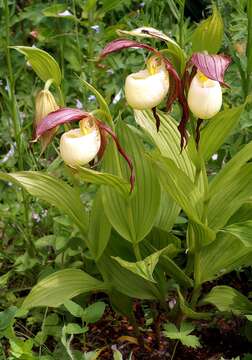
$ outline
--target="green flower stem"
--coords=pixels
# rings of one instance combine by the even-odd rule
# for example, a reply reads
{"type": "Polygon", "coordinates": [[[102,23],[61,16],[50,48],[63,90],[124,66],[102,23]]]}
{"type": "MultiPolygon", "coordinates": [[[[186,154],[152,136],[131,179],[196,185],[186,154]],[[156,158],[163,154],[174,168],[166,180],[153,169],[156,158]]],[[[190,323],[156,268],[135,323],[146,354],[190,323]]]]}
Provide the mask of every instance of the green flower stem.
{"type": "Polygon", "coordinates": [[[137,261],[141,261],[142,259],[140,250],[139,245],[140,244],[136,243],[134,244],[133,245],[133,250],[137,261]]]}
{"type": "MultiPolygon", "coordinates": [[[[9,43],[10,45],[10,16],[9,11],[8,0],[4,0],[5,27],[5,53],[8,71],[9,87],[10,88],[9,92],[11,108],[11,116],[13,124],[15,139],[17,145],[18,159],[18,168],[20,172],[24,169],[23,156],[23,151],[22,134],[19,117],[16,101],[15,92],[15,83],[11,61],[9,43]]],[[[24,220],[26,233],[27,245],[27,250],[30,255],[34,255],[35,251],[35,247],[32,241],[31,236],[29,222],[29,206],[28,197],[23,188],[21,191],[22,200],[24,208],[24,220]]]]}

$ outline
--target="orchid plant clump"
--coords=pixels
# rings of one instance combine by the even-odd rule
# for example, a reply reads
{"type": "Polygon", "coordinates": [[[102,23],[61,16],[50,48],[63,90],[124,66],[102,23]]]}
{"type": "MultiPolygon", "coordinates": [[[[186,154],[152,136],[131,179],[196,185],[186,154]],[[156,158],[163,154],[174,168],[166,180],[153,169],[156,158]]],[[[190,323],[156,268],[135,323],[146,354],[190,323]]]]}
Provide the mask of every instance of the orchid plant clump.
{"type": "MultiPolygon", "coordinates": [[[[45,89],[37,94],[34,139],[42,141],[42,151],[51,142],[59,126],[65,125],[65,131],[61,136],[59,148],[61,159],[85,181],[97,185],[91,211],[87,213],[79,194],[74,187],[50,174],[43,172],[25,172],[0,175],[2,179],[16,182],[33,195],[40,197],[67,214],[83,239],[84,257],[83,264],[62,269],[41,280],[24,300],[23,308],[28,309],[35,306],[59,306],[69,299],[82,293],[101,291],[107,293],[114,308],[123,315],[127,315],[134,326],[140,345],[142,340],[135,318],[131,299],[147,300],[161,305],[170,321],[176,321],[179,326],[182,318],[195,319],[211,319],[215,312],[202,310],[201,305],[212,304],[220,311],[246,313],[238,306],[243,294],[228,286],[214,286],[207,295],[202,295],[201,290],[203,284],[211,281],[236,268],[252,264],[252,243],[246,233],[252,234],[251,220],[247,214],[251,213],[252,179],[251,157],[252,143],[246,144],[209,182],[206,162],[215,154],[238,123],[247,102],[237,107],[221,109],[223,101],[221,86],[227,87],[223,77],[231,61],[228,56],[209,52],[203,30],[202,51],[192,52],[187,56],[176,42],[160,31],[144,27],[129,32],[119,30],[120,35],[140,36],[164,41],[168,48],[159,50],[145,43],[123,38],[117,39],[107,44],[101,52],[98,61],[102,61],[111,54],[129,48],[147,50],[151,55],[146,62],[146,68],[127,76],[125,80],[125,97],[128,105],[134,109],[134,116],[141,129],[126,124],[121,118],[114,123],[107,103],[101,94],[89,84],[84,85],[97,96],[99,107],[95,113],[58,105],[49,89],[50,84],[59,91],[62,79],[58,64],[50,55],[39,49],[20,47],[15,48],[26,55],[36,73],[46,84],[45,89]],[[179,214],[183,219],[186,229],[183,234],[173,231],[173,226],[177,224],[179,214]],[[171,111],[174,101],[178,101],[181,115],[174,119],[171,111]],[[77,128],[68,129],[69,123],[80,122],[77,128]],[[167,309],[168,299],[173,301],[174,307],[167,309]],[[243,207],[244,218],[239,217],[239,210],[243,207]],[[178,254],[183,255],[185,261],[180,261],[178,254]]],[[[252,304],[247,300],[245,308],[250,313],[252,304]]]]}

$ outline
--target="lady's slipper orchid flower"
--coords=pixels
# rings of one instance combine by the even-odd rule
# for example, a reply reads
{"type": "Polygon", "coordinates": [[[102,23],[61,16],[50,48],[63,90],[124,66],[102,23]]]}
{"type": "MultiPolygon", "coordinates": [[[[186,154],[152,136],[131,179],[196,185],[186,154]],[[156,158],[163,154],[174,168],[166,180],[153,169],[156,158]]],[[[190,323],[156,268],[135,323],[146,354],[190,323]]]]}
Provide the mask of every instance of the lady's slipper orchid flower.
{"type": "Polygon", "coordinates": [[[185,72],[184,79],[187,79],[189,83],[188,98],[188,104],[191,111],[198,119],[196,133],[196,144],[198,144],[200,137],[200,127],[203,120],[210,119],[220,111],[222,104],[222,92],[221,85],[228,86],[224,81],[224,74],[231,61],[230,57],[223,55],[210,55],[203,53],[196,53],[192,55],[187,67],[192,66],[191,76],[188,75],[188,68],[185,72]]]}
{"type": "Polygon", "coordinates": [[[104,153],[107,143],[107,133],[111,136],[115,143],[118,151],[124,158],[128,164],[131,173],[130,177],[131,191],[133,190],[135,179],[134,171],[132,162],[121,146],[115,133],[105,124],[96,118],[91,114],[78,109],[66,108],[62,108],[53,112],[52,112],[42,119],[37,125],[35,135],[35,141],[49,131],[51,131],[60,125],[76,121],[79,121],[80,127],[66,132],[61,136],[60,145],[60,154],[66,164],[72,167],[76,167],[85,165],[89,163],[93,165],[96,158],[100,160],[104,153]]]}
{"type": "Polygon", "coordinates": [[[126,79],[126,84],[125,91],[127,100],[131,106],[140,109],[148,109],[152,107],[153,114],[156,120],[157,131],[160,125],[160,120],[156,111],[156,107],[163,99],[166,95],[168,90],[168,95],[166,105],[167,111],[170,111],[172,105],[177,98],[183,110],[182,118],[178,127],[181,135],[181,150],[184,146],[187,139],[187,135],[185,127],[189,117],[189,109],[184,94],[181,81],[175,69],[168,59],[163,56],[161,52],[150,46],[136,41],[125,39],[117,39],[106,45],[100,55],[100,59],[104,58],[108,55],[126,48],[140,48],[147,49],[155,55],[147,64],[147,69],[131,75],[126,79]],[[155,70],[154,61],[159,65],[155,70]],[[153,70],[155,74],[151,74],[153,70]]]}
{"type": "Polygon", "coordinates": [[[198,71],[191,81],[188,93],[188,104],[191,111],[198,118],[203,119],[209,119],[218,113],[222,104],[222,94],[221,85],[227,86],[224,81],[224,74],[231,61],[229,57],[222,55],[210,55],[202,53],[194,53],[189,62],[193,65],[193,72],[198,71]]]}
{"type": "Polygon", "coordinates": [[[160,59],[154,56],[148,60],[147,65],[147,69],[132,74],[127,76],[125,83],[125,94],[128,104],[133,108],[138,110],[151,109],[155,107],[160,104],[167,94],[169,87],[169,76],[167,71],[166,71],[164,63],[161,63],[160,59]]]}

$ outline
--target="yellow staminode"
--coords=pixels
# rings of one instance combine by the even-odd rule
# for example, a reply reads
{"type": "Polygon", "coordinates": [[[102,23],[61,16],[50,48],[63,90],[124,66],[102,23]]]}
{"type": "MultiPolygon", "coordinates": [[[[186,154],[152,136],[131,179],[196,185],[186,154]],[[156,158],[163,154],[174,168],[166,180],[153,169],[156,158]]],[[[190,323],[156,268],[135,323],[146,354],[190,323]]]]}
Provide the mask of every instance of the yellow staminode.
{"type": "Polygon", "coordinates": [[[147,69],[150,75],[153,75],[160,71],[160,68],[163,66],[162,61],[161,59],[154,55],[149,59],[148,60],[146,66],[147,64],[147,69]]]}
{"type": "Polygon", "coordinates": [[[82,135],[86,135],[90,133],[95,130],[96,126],[94,121],[92,117],[88,117],[90,118],[82,120],[79,123],[80,131],[82,135]]]}
{"type": "Polygon", "coordinates": [[[202,72],[198,71],[197,73],[197,77],[200,82],[203,83],[209,80],[209,78],[205,76],[202,72]]]}

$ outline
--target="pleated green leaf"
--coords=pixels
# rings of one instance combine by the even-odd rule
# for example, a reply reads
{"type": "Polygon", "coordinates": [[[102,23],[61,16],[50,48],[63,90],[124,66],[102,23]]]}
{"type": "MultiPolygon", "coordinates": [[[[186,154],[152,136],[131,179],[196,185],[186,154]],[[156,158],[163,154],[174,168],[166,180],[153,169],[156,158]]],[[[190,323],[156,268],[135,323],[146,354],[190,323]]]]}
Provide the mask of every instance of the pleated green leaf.
{"type": "Polygon", "coordinates": [[[33,196],[37,197],[42,200],[43,200],[56,207],[61,211],[68,215],[71,220],[78,226],[82,233],[86,234],[88,226],[88,218],[83,205],[80,200],[78,193],[72,188],[64,182],[50,175],[41,172],[27,171],[20,172],[8,174],[0,172],[0,179],[12,182],[22,187],[33,196]]]}
{"type": "MultiPolygon", "coordinates": [[[[157,175],[151,162],[144,157],[145,151],[144,146],[140,137],[135,130],[121,122],[118,123],[117,130],[118,137],[122,146],[129,155],[132,160],[136,174],[136,182],[134,190],[129,198],[125,199],[112,189],[108,187],[102,187],[104,210],[111,224],[122,237],[133,243],[140,242],[150,231],[155,221],[160,202],[160,187],[157,175]]],[[[124,159],[118,155],[112,143],[110,143],[107,149],[103,163],[104,170],[127,179],[129,176],[127,165],[124,159]]]]}
{"type": "Polygon", "coordinates": [[[130,184],[125,180],[121,178],[120,177],[109,173],[96,171],[97,170],[93,170],[83,167],[79,167],[78,169],[78,173],[79,177],[87,182],[88,182],[99,185],[106,185],[112,187],[122,195],[126,197],[129,196],[130,192],[130,184]]]}
{"type": "Polygon", "coordinates": [[[238,123],[241,115],[244,109],[245,103],[243,105],[226,110],[219,112],[218,114],[208,121],[207,125],[202,129],[199,147],[200,147],[201,154],[206,162],[214,153],[216,153],[227,137],[235,127],[238,123]]]}
{"type": "Polygon", "coordinates": [[[97,261],[99,259],[106,247],[110,238],[111,228],[110,222],[109,222],[105,213],[102,200],[101,191],[98,191],[95,197],[93,204],[92,210],[90,215],[90,219],[88,237],[87,242],[88,240],[88,246],[94,259],[97,261]]]}
{"type": "Polygon", "coordinates": [[[204,304],[211,304],[217,307],[219,311],[231,312],[237,315],[244,314],[252,314],[252,302],[247,299],[248,298],[236,290],[228,286],[216,286],[211,290],[209,294],[206,295],[201,303],[204,304]]]}
{"type": "Polygon", "coordinates": [[[180,134],[177,128],[177,124],[178,125],[172,117],[162,112],[158,112],[160,119],[161,124],[158,132],[157,132],[155,120],[151,111],[146,110],[144,111],[135,110],[134,113],[136,121],[149,135],[154,143],[158,148],[163,156],[169,158],[174,161],[178,168],[184,171],[185,174],[193,181],[195,173],[195,168],[192,162],[189,157],[188,148],[185,148],[181,153],[180,144],[180,134]]]}
{"type": "Polygon", "coordinates": [[[182,287],[189,288],[193,286],[193,282],[192,281],[185,273],[169,256],[165,255],[163,255],[160,259],[160,263],[163,268],[168,275],[173,279],[182,287]]]}
{"type": "Polygon", "coordinates": [[[209,190],[210,196],[212,196],[223,189],[226,185],[226,183],[228,180],[229,182],[232,177],[239,176],[239,172],[241,168],[246,162],[252,158],[252,142],[250,142],[243,147],[219,172],[210,183],[209,190]]]}
{"type": "Polygon", "coordinates": [[[162,185],[164,189],[177,203],[181,208],[185,211],[189,218],[196,221],[200,221],[202,206],[201,195],[198,189],[187,175],[180,169],[177,166],[173,160],[166,158],[156,153],[152,153],[147,156],[153,161],[155,165],[159,180],[162,185]]]}
{"type": "Polygon", "coordinates": [[[36,285],[33,288],[23,303],[22,307],[26,309],[34,307],[42,306],[53,307],[58,307],[66,301],[82,293],[85,293],[101,291],[106,291],[107,289],[104,283],[95,279],[86,273],[78,269],[67,269],[58,271],[45,278],[36,285]]]}
{"type": "Polygon", "coordinates": [[[243,242],[238,238],[231,234],[220,232],[217,235],[216,240],[209,245],[202,248],[200,252],[199,273],[200,283],[210,281],[223,275],[241,266],[247,265],[251,264],[252,258],[252,246],[245,246],[243,242]]]}
{"type": "Polygon", "coordinates": [[[98,261],[97,265],[99,269],[106,278],[106,282],[110,285],[112,290],[114,289],[132,298],[144,299],[153,300],[159,298],[159,293],[154,284],[124,268],[115,260],[111,256],[111,252],[108,250],[106,250],[98,261]]]}
{"type": "Polygon", "coordinates": [[[252,220],[250,220],[243,222],[239,223],[235,223],[227,226],[222,230],[224,231],[234,235],[235,236],[241,240],[245,246],[252,246],[252,220]]]}
{"type": "Polygon", "coordinates": [[[211,54],[215,54],[220,50],[224,33],[224,26],[223,21],[221,15],[216,6],[213,6],[213,14],[205,20],[200,23],[191,35],[192,49],[193,52],[201,52],[206,51],[211,54]]]}
{"type": "Polygon", "coordinates": [[[53,79],[54,83],[59,86],[61,82],[61,73],[60,68],[58,64],[54,58],[49,54],[43,50],[34,47],[22,46],[16,46],[11,48],[15,49],[24,55],[25,55],[27,60],[28,60],[38,77],[45,82],[50,79],[53,79]]]}
{"type": "Polygon", "coordinates": [[[170,231],[172,228],[180,212],[180,207],[172,198],[163,188],[161,185],[161,199],[160,204],[156,218],[155,222],[155,226],[165,231],[170,231]]]}
{"type": "Polygon", "coordinates": [[[111,257],[114,259],[124,268],[141,277],[145,279],[146,280],[156,283],[155,279],[153,277],[153,273],[161,255],[167,251],[169,251],[169,247],[171,247],[174,245],[168,245],[167,247],[152,254],[140,261],[135,262],[131,262],[121,259],[123,258],[117,257],[111,257]]]}
{"type": "Polygon", "coordinates": [[[198,251],[202,246],[210,244],[211,242],[215,240],[216,236],[216,232],[211,229],[206,225],[201,223],[196,223],[192,221],[190,221],[187,230],[187,242],[188,250],[193,253],[194,251],[198,251]]]}
{"type": "Polygon", "coordinates": [[[237,175],[232,177],[225,176],[225,181],[222,181],[222,187],[218,186],[219,191],[212,196],[209,202],[208,207],[207,216],[208,220],[208,224],[211,228],[216,229],[220,229],[226,224],[229,219],[241,206],[244,202],[248,201],[252,194],[252,164],[248,163],[242,167],[237,175]]]}

